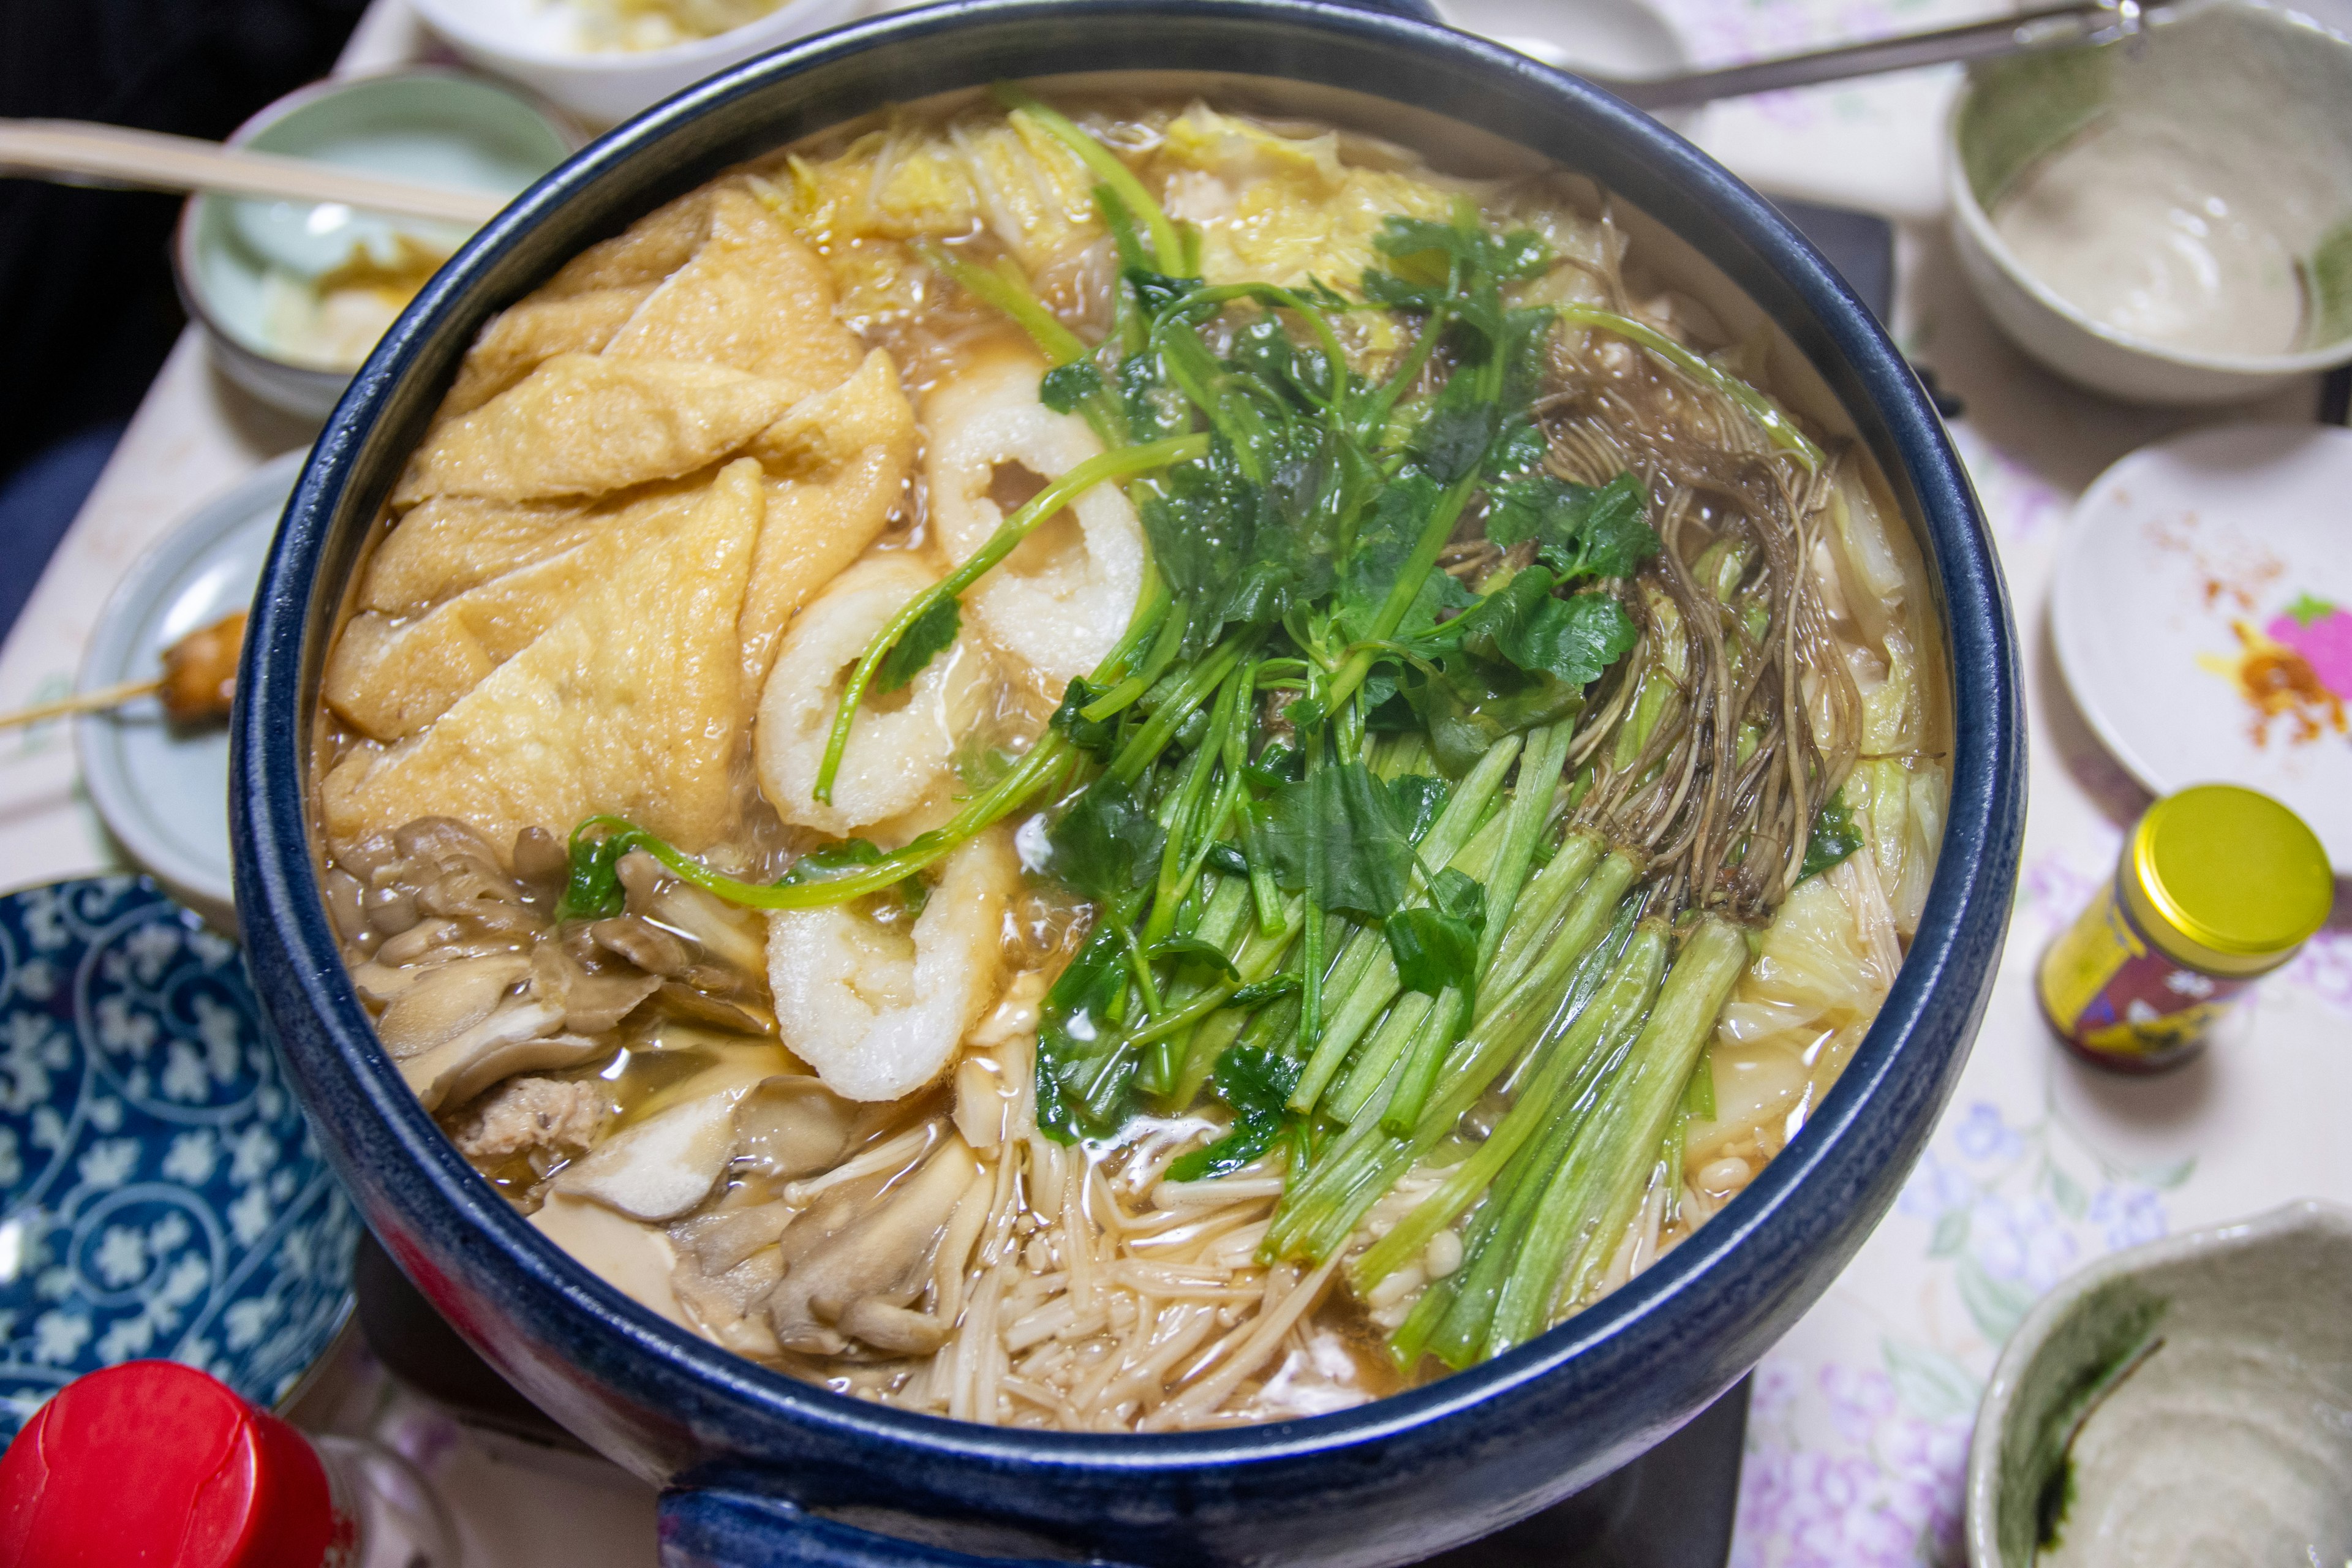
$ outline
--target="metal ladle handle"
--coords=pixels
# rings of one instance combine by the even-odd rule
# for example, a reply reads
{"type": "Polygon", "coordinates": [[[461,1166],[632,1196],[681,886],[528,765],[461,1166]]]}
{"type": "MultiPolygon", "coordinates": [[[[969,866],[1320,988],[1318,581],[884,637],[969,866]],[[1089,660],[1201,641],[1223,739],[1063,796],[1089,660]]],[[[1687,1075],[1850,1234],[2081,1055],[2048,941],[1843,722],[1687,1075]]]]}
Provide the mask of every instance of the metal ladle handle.
{"type": "Polygon", "coordinates": [[[2159,17],[2145,14],[2138,0],[2070,0],[1979,22],[1715,68],[1653,78],[1614,78],[1579,71],[1586,79],[1634,106],[1648,110],[1687,107],[1717,100],[1933,65],[1987,58],[2075,44],[2102,43],[2135,34],[2159,17]]]}

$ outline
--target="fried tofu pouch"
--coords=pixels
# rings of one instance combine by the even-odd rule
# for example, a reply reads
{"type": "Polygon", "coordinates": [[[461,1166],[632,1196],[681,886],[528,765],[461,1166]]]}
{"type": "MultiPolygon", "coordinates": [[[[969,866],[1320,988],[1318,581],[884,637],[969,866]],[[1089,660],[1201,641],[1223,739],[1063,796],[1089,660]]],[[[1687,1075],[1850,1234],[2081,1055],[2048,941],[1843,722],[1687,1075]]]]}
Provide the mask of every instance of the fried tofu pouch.
{"type": "Polygon", "coordinates": [[[487,325],[392,499],[398,516],[370,563],[324,676],[326,701],[360,739],[324,781],[328,836],[341,843],[430,814],[457,816],[502,847],[524,826],[565,831],[584,815],[622,812],[682,845],[711,842],[729,816],[760,688],[791,617],[877,536],[903,496],[915,456],[915,420],[887,353],[866,351],[837,320],[824,264],[747,192],[726,185],[669,205],[575,259],[544,288],[487,325]]]}
{"type": "Polygon", "coordinates": [[[718,840],[731,815],[736,763],[748,717],[735,627],[767,503],[763,478],[755,459],[730,463],[693,509],[577,595],[541,633],[420,732],[389,749],[358,746],[328,774],[321,792],[329,836],[345,842],[426,816],[451,816],[501,845],[527,826],[570,825],[598,812],[623,813],[678,845],[702,848],[718,840]]]}

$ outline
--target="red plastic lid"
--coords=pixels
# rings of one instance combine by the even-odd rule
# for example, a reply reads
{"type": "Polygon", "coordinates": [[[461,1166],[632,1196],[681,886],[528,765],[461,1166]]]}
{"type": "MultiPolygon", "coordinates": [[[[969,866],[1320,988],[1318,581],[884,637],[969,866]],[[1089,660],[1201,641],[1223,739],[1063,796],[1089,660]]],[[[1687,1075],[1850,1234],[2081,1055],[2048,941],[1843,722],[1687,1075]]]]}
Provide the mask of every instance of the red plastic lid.
{"type": "Polygon", "coordinates": [[[310,1445],[289,1424],[252,1408],[210,1375],[175,1363],[142,1360],[95,1373],[71,1383],[40,1409],[0,1458],[0,1568],[321,1568],[338,1534],[326,1474],[310,1445]]]}

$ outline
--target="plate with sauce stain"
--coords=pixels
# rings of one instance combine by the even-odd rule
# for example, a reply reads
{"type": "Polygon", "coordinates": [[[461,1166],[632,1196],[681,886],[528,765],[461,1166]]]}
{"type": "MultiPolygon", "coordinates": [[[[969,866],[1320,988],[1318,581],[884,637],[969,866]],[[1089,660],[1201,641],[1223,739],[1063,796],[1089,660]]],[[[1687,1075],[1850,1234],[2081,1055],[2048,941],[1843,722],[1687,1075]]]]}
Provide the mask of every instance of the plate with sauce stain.
{"type": "Polygon", "coordinates": [[[2347,526],[2346,498],[2352,495],[2352,430],[2334,426],[2242,425],[2195,431],[2137,450],[2100,475],[2076,504],[2053,584],[2052,616],[2058,662],[2096,734],[2144,786],[2161,795],[2198,783],[2231,782],[2265,792],[2291,806],[2319,834],[2338,876],[2352,875],[2352,526],[2347,526]]]}

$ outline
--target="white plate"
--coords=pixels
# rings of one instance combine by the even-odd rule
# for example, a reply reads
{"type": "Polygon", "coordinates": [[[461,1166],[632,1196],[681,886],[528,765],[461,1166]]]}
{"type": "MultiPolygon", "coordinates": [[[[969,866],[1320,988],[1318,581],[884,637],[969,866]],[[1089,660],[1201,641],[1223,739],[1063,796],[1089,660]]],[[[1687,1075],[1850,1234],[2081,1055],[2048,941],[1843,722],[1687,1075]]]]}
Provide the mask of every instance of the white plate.
{"type": "MultiPolygon", "coordinates": [[[[227,815],[229,752],[226,725],[176,726],[165,721],[158,700],[150,698],[79,721],[78,743],[84,783],[101,818],[127,851],[177,895],[215,915],[226,915],[233,901],[227,815]]],[[[298,450],[273,460],[178,525],[133,564],[100,614],[79,677],[83,690],[159,675],[163,650],[184,636],[249,604],[281,512],[307,453],[298,450]]]]}
{"type": "Polygon", "coordinates": [[[2195,431],[2131,453],[2099,477],[2078,501],[2056,571],[2052,608],[2057,658],[2078,702],[2097,734],[2143,785],[2160,795],[2200,782],[2235,782],[2287,803],[2320,835],[2338,875],[2352,875],[2352,742],[2324,701],[2265,720],[2231,672],[2252,635],[2294,647],[2348,711],[2352,698],[2352,430],[2334,426],[2242,425],[2195,431]]]}

